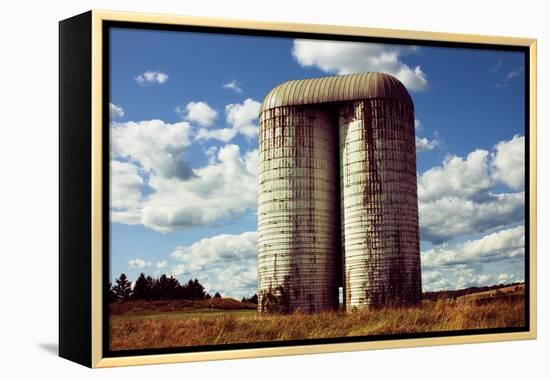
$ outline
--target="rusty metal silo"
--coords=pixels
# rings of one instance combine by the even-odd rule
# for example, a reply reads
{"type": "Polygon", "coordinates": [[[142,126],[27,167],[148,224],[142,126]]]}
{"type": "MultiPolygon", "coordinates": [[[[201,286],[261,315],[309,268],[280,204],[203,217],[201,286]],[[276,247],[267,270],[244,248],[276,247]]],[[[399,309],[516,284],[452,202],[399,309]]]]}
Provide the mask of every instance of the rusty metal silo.
{"type": "Polygon", "coordinates": [[[404,86],[392,76],[380,73],[364,73],[285,82],[276,87],[266,96],[260,112],[259,129],[260,154],[258,232],[258,281],[259,311],[316,311],[334,309],[338,304],[338,286],[344,286],[344,304],[347,309],[391,303],[416,303],[421,296],[414,124],[414,111],[412,101],[404,86]]]}
{"type": "Polygon", "coordinates": [[[340,106],[339,123],[340,163],[342,210],[342,250],[344,261],[344,300],[346,309],[393,304],[415,304],[421,300],[421,282],[416,165],[416,157],[413,104],[405,88],[397,79],[387,75],[376,80],[371,85],[378,87],[377,94],[371,98],[352,101],[340,106]]]}
{"type": "Polygon", "coordinates": [[[259,312],[281,312],[301,311],[310,312],[335,309],[338,304],[336,279],[339,273],[336,259],[339,246],[339,215],[337,146],[334,142],[338,136],[334,127],[335,117],[324,110],[313,107],[280,106],[262,111],[259,124],[260,156],[259,178],[258,235],[258,250],[259,312]]]}

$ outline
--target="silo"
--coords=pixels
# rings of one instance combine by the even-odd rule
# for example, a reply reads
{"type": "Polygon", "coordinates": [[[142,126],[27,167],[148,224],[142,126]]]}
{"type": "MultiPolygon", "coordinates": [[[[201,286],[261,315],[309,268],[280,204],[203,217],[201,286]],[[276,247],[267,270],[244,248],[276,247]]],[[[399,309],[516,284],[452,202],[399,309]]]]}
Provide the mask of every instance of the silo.
{"type": "Polygon", "coordinates": [[[260,115],[259,136],[260,148],[258,226],[258,262],[259,312],[286,312],[299,311],[310,312],[335,309],[338,303],[336,278],[338,273],[337,251],[339,247],[339,217],[338,174],[335,117],[324,110],[311,106],[283,107],[264,110],[260,115]]]}
{"type": "Polygon", "coordinates": [[[390,75],[379,73],[364,73],[285,82],[275,88],[264,98],[259,119],[259,147],[260,155],[258,223],[258,291],[260,312],[304,310],[310,312],[337,308],[338,286],[344,287],[344,304],[347,309],[391,303],[416,303],[420,298],[420,264],[413,104],[408,92],[400,82],[390,75]]]}
{"type": "Polygon", "coordinates": [[[421,287],[415,141],[413,105],[409,98],[397,99],[381,97],[354,101],[341,105],[339,112],[341,193],[342,241],[345,289],[344,294],[345,307],[349,310],[355,308],[396,304],[415,304],[421,300],[421,287]]]}

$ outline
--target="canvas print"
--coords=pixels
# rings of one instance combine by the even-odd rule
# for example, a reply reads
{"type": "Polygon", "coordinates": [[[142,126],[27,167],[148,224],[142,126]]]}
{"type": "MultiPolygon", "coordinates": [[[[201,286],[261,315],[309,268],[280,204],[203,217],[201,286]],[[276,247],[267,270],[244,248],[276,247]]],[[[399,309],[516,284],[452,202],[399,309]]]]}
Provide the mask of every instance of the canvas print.
{"type": "Polygon", "coordinates": [[[514,47],[462,45],[288,35],[231,31],[139,28],[118,26],[108,30],[109,187],[110,221],[105,303],[108,353],[126,354],[255,347],[520,331],[528,326],[527,270],[526,163],[527,130],[526,51],[514,47]]]}

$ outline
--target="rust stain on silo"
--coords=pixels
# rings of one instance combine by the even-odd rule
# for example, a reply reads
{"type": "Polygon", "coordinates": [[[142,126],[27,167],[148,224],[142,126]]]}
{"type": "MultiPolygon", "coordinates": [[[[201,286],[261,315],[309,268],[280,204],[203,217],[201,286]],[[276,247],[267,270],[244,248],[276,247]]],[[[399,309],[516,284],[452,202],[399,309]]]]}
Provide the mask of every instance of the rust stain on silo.
{"type": "Polygon", "coordinates": [[[258,235],[258,291],[260,312],[320,311],[338,308],[338,286],[344,286],[344,304],[347,309],[398,303],[413,304],[420,300],[421,290],[413,103],[405,87],[392,76],[380,73],[364,73],[332,77],[290,81],[275,87],[266,97],[261,108],[259,122],[260,161],[259,180],[258,235]]]}

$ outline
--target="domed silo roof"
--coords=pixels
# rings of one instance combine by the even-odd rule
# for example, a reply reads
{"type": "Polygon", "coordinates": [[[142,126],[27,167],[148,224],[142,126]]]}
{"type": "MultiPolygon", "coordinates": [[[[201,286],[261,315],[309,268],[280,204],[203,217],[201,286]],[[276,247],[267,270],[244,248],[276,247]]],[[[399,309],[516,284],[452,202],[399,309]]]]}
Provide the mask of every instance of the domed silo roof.
{"type": "Polygon", "coordinates": [[[378,72],[367,72],[363,73],[323,77],[299,80],[291,80],[282,83],[272,89],[265,98],[260,109],[260,113],[270,109],[285,106],[294,106],[311,104],[330,103],[376,98],[391,99],[407,103],[413,106],[412,100],[406,88],[398,79],[391,75],[378,72]]]}

